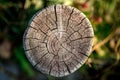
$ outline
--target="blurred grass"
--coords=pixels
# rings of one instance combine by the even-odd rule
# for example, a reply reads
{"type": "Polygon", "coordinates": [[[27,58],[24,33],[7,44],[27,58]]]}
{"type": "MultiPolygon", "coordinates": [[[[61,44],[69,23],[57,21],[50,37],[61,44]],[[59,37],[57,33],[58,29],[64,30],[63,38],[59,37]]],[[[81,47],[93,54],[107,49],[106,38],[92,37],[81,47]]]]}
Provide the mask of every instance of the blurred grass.
{"type": "Polygon", "coordinates": [[[16,47],[14,51],[15,55],[14,57],[18,60],[19,64],[19,66],[20,64],[22,69],[28,76],[29,77],[34,77],[35,75],[35,74],[32,68],[28,62],[27,61],[23,53],[24,53],[22,46],[18,47],[16,47]]]}

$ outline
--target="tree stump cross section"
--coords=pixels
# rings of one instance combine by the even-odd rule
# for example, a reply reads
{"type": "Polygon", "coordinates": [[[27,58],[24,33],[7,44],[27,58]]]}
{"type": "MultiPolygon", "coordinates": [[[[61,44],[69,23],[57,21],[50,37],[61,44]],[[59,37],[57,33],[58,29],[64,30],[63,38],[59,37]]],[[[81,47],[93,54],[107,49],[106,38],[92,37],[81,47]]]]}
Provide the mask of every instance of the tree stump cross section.
{"type": "Polygon", "coordinates": [[[91,49],[93,44],[93,35],[94,37],[93,29],[91,25],[91,24],[87,18],[82,12],[75,8],[69,6],[61,5],[57,4],[46,8],[42,10],[37,12],[32,18],[29,23],[28,27],[24,34],[23,41],[23,43],[27,58],[28,58],[31,63],[37,70],[50,75],[57,77],[62,77],[74,72],[84,64],[90,54],[91,49]]]}

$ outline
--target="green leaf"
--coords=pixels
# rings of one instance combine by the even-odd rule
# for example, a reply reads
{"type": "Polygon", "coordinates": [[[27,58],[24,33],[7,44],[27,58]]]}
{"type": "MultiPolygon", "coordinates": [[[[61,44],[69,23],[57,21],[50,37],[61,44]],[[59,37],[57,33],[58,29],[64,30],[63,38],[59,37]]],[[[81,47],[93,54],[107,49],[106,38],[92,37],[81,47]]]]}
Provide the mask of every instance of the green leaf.
{"type": "Polygon", "coordinates": [[[18,61],[20,66],[25,73],[30,77],[33,77],[35,74],[32,68],[25,58],[25,55],[23,55],[24,51],[23,53],[23,48],[22,47],[18,47],[14,49],[15,57],[16,57],[18,61]]]}

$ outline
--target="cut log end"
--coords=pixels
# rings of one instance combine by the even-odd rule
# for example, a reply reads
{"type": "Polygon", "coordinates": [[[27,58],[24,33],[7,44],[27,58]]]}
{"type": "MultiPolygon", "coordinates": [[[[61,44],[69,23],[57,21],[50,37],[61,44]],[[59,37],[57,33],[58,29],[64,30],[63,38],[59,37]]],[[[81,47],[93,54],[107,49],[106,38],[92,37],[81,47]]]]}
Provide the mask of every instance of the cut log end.
{"type": "Polygon", "coordinates": [[[59,5],[54,5],[40,11],[34,15],[34,17],[30,20],[28,29],[25,31],[23,39],[23,43],[26,54],[26,55],[31,63],[37,70],[50,75],[57,77],[62,77],[70,74],[74,72],[82,66],[85,62],[90,54],[91,49],[93,44],[93,35],[94,37],[93,29],[90,22],[89,21],[85,15],[77,9],[69,6],[59,5]]]}

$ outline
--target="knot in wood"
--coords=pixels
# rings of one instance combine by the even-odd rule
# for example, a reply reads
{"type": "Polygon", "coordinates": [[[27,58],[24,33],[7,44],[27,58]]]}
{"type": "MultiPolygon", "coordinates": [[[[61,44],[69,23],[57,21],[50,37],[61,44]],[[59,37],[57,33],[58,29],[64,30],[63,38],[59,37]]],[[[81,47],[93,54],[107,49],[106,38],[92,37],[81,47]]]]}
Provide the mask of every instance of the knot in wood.
{"type": "Polygon", "coordinates": [[[89,21],[84,14],[77,9],[69,6],[61,5],[55,5],[48,7],[45,9],[36,13],[30,21],[29,23],[29,27],[27,29],[24,34],[23,41],[25,51],[27,56],[29,60],[36,69],[42,72],[56,77],[60,77],[68,75],[74,72],[84,64],[90,54],[90,51],[92,47],[93,43],[93,35],[94,37],[93,29],[89,21]]]}

